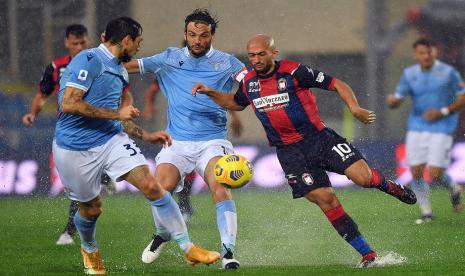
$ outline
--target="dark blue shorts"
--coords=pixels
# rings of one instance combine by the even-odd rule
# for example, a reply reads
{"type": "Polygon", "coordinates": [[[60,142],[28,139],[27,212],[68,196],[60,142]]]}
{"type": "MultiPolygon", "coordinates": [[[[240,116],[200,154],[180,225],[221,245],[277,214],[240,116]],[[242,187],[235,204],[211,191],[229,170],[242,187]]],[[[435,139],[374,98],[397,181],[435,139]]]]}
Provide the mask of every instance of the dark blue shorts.
{"type": "Polygon", "coordinates": [[[358,150],[344,138],[339,135],[333,130],[329,128],[325,128],[317,134],[307,137],[296,143],[289,145],[277,147],[277,156],[292,191],[293,198],[299,198],[311,191],[321,187],[332,187],[326,171],[334,172],[343,175],[346,169],[351,165],[357,161],[364,158],[358,150]]]}

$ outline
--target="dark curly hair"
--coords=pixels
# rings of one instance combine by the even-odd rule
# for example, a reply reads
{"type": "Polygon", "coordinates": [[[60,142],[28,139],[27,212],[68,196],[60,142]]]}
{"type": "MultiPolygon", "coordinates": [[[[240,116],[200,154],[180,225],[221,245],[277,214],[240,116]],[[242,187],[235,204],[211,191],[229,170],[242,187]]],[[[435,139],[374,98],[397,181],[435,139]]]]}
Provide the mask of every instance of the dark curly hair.
{"type": "Polygon", "coordinates": [[[211,33],[215,35],[216,28],[219,22],[219,21],[216,17],[212,16],[208,10],[206,9],[195,9],[194,11],[185,18],[185,32],[187,32],[187,26],[190,22],[201,23],[208,25],[211,27],[211,33]]]}

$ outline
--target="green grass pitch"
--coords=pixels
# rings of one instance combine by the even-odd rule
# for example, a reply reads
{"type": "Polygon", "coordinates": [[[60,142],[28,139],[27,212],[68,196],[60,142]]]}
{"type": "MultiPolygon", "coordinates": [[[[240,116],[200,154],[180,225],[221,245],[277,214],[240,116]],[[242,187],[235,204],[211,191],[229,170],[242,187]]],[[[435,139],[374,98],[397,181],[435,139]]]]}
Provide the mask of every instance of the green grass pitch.
{"type": "MultiPolygon", "coordinates": [[[[97,238],[108,273],[126,275],[212,275],[216,274],[261,275],[465,275],[465,214],[452,213],[448,193],[444,190],[433,190],[433,206],[437,220],[425,225],[413,225],[419,213],[418,206],[408,206],[378,191],[349,189],[336,191],[346,210],[358,224],[361,231],[376,251],[382,254],[392,251],[408,258],[405,264],[367,269],[354,268],[360,259],[359,255],[341,239],[318,208],[304,200],[292,200],[289,192],[235,192],[239,223],[237,245],[237,257],[242,266],[237,272],[221,271],[218,265],[189,267],[183,260],[181,252],[174,242],[170,243],[155,264],[145,265],[140,260],[140,254],[149,241],[153,230],[151,212],[142,195],[104,196],[104,210],[97,226],[97,238]]],[[[64,198],[0,198],[0,238],[1,242],[0,259],[0,275],[82,275],[81,257],[78,249],[78,237],[74,246],[56,246],[55,242],[65,223],[69,201],[64,198]]],[[[193,196],[193,202],[196,212],[189,227],[191,239],[196,243],[208,249],[220,250],[214,207],[208,193],[193,196]]]]}

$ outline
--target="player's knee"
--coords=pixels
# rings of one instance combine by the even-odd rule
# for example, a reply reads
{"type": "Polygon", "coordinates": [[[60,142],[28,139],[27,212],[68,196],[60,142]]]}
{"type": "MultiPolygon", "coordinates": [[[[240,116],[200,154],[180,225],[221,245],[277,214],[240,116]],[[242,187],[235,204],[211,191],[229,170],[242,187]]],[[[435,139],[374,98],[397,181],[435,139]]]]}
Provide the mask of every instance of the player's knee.
{"type": "Polygon", "coordinates": [[[82,205],[81,208],[80,206],[82,215],[86,218],[92,219],[96,219],[101,215],[102,211],[102,204],[100,200],[98,201],[87,204],[83,207],[82,205]]]}
{"type": "Polygon", "coordinates": [[[155,177],[149,175],[143,179],[141,184],[140,189],[144,194],[147,198],[152,199],[161,197],[163,189],[155,177]]]}
{"type": "Polygon", "coordinates": [[[213,200],[215,203],[223,201],[232,199],[232,195],[229,189],[223,187],[218,185],[219,186],[212,190],[212,196],[213,200]]]}
{"type": "Polygon", "coordinates": [[[314,203],[320,207],[321,209],[325,210],[329,208],[333,208],[337,206],[339,202],[334,192],[331,188],[321,188],[310,192],[306,195],[305,196],[308,200],[314,203]]]}

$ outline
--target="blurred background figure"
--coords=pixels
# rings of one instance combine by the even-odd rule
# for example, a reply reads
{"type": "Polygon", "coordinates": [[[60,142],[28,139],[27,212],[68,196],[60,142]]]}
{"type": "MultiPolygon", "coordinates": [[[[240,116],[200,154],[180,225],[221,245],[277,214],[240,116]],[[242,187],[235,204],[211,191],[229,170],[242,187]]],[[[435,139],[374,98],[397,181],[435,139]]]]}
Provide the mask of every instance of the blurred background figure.
{"type": "Polygon", "coordinates": [[[451,150],[453,143],[453,135],[458,123],[458,112],[465,104],[465,86],[457,70],[450,65],[436,59],[436,51],[431,41],[423,38],[415,41],[413,45],[414,55],[418,63],[405,69],[401,77],[395,93],[387,97],[387,104],[392,108],[398,107],[406,96],[410,96],[412,100],[412,110],[409,117],[406,141],[407,161],[413,177],[411,186],[417,195],[421,211],[421,218],[415,221],[418,225],[430,221],[433,217],[429,186],[423,179],[423,174],[426,166],[433,182],[449,188],[451,195],[451,203],[455,211],[461,211],[463,207],[461,200],[461,189],[445,171],[451,161],[451,150]]]}
{"type": "MultiPolygon", "coordinates": [[[[67,55],[57,58],[47,65],[40,81],[38,91],[32,100],[30,112],[26,114],[22,117],[22,121],[25,126],[32,127],[36,119],[47,99],[51,94],[59,92],[59,82],[67,66],[73,58],[81,51],[89,47],[89,40],[87,28],[79,24],[73,24],[66,27],[64,45],[68,51],[67,55]]],[[[73,219],[74,216],[79,207],[77,202],[72,200],[69,207],[69,214],[67,223],[63,231],[56,242],[57,245],[67,245],[74,244],[73,236],[76,232],[76,228],[73,219]]],[[[51,182],[50,195],[56,196],[63,191],[63,186],[57,172],[52,154],[50,154],[50,162],[51,182]]]]}

